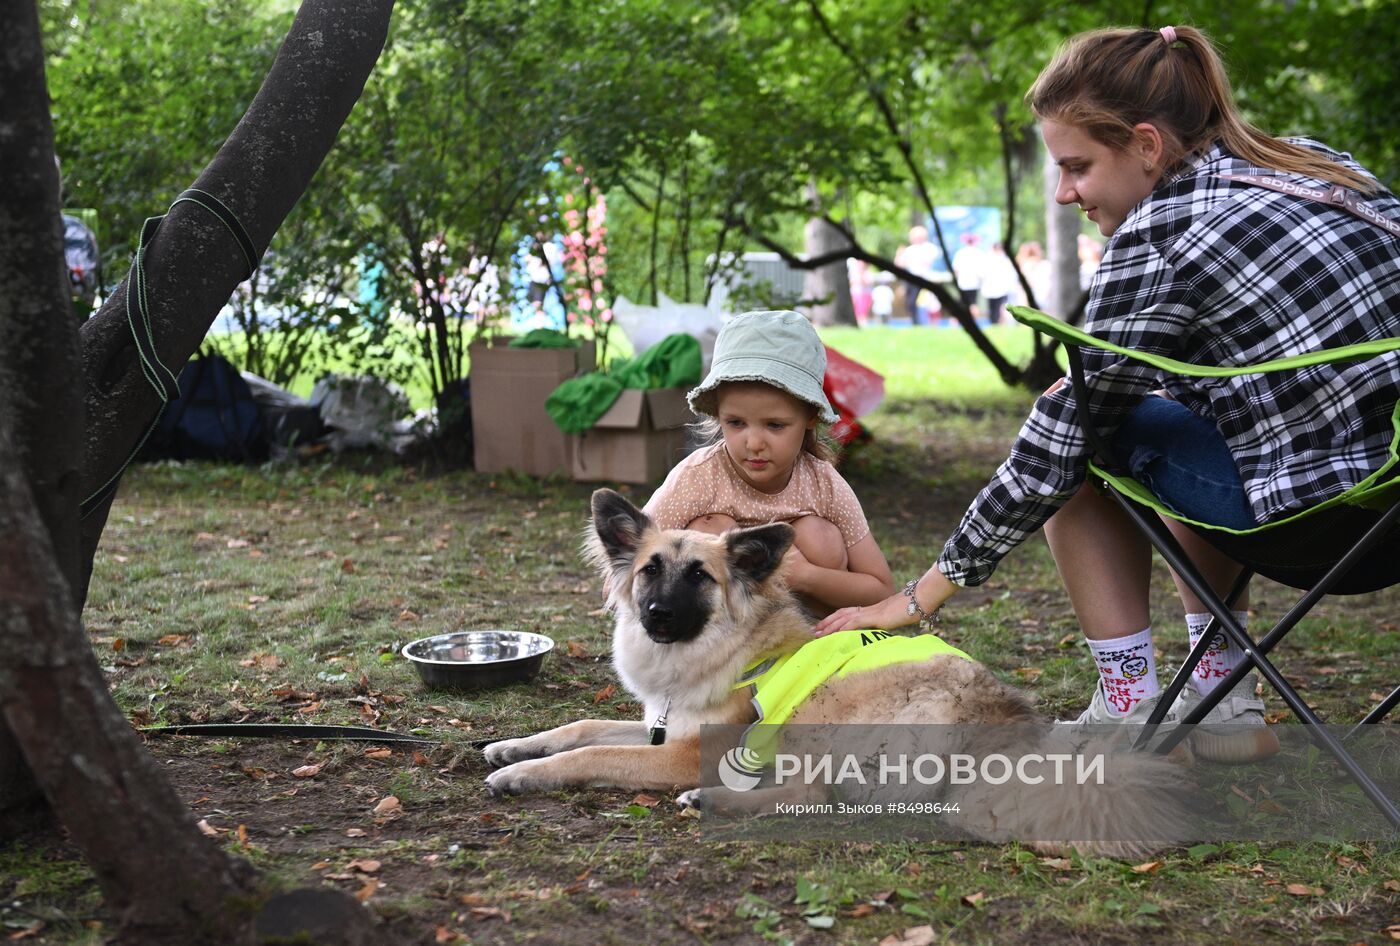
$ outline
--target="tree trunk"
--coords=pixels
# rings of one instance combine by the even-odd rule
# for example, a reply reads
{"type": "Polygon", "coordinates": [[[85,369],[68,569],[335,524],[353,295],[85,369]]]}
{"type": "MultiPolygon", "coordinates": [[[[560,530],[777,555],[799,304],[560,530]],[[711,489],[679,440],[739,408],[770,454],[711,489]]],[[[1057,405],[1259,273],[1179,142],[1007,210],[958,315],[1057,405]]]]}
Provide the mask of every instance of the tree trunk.
{"type": "MultiPolygon", "coordinates": [[[[78,346],[64,262],[58,176],[54,161],[42,49],[34,3],[0,1],[0,19],[7,23],[6,56],[0,62],[0,195],[0,294],[0,418],[10,418],[14,463],[34,489],[37,515],[51,536],[58,565],[70,585],[80,572],[77,518],[82,419],[81,387],[71,382],[78,377],[78,346]]],[[[0,719],[0,811],[38,800],[39,791],[16,743],[0,719]]],[[[8,592],[8,584],[0,581],[0,592],[8,592]]]]}
{"type": "MultiPolygon", "coordinates": [[[[819,326],[842,325],[856,326],[846,261],[841,259],[824,266],[807,271],[804,275],[803,306],[814,324],[819,326]]],[[[820,217],[811,217],[805,227],[805,249],[808,257],[824,256],[849,245],[849,241],[838,231],[820,217]]]]}
{"type": "Polygon", "coordinates": [[[1080,232],[1080,211],[1075,205],[1057,205],[1054,195],[1058,181],[1059,170],[1047,153],[1045,169],[1045,182],[1047,241],[1047,259],[1050,264],[1050,297],[1044,301],[1045,311],[1063,319],[1076,309],[1082,294],[1079,278],[1078,236],[1080,232]]]}
{"type": "MultiPolygon", "coordinates": [[[[0,651],[0,764],[13,759],[16,744],[43,794],[91,866],[106,899],[133,941],[144,943],[240,943],[252,940],[254,872],[193,830],[188,812],[112,700],[79,620],[106,508],[79,526],[78,501],[117,476],[161,405],[141,373],[127,320],[125,283],[82,330],[82,361],[69,307],[58,218],[58,195],[37,11],[32,1],[0,0],[0,16],[6,24],[6,55],[0,58],[0,651]]],[[[240,218],[260,253],[323,160],[375,62],[386,34],[392,0],[306,0],[253,106],[194,185],[218,198],[240,218]]],[[[222,305],[248,272],[248,262],[222,223],[197,206],[182,203],[170,214],[148,247],[146,266],[151,321],[160,360],[176,373],[196,348],[222,305]]],[[[283,912],[265,931],[295,936],[299,924],[283,912]]],[[[358,934],[342,925],[318,942],[352,941],[358,934]]],[[[343,924],[363,923],[362,911],[351,910],[343,924]]]]}

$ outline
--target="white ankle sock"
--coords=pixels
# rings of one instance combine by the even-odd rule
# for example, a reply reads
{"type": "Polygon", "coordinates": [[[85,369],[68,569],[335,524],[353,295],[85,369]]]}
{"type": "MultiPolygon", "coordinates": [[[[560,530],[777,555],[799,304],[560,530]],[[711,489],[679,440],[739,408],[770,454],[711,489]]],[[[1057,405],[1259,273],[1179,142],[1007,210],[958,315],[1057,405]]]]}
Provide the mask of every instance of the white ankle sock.
{"type": "MultiPolygon", "coordinates": [[[[1244,658],[1243,650],[1233,642],[1226,644],[1227,638],[1222,631],[1217,630],[1212,645],[1194,671],[1192,681],[1198,694],[1203,696],[1211,692],[1244,658]]],[[[1195,648],[1212,616],[1208,613],[1187,613],[1186,620],[1191,648],[1195,648]]],[[[1242,627],[1248,629],[1248,614],[1243,611],[1233,611],[1233,615],[1242,627]]]]}
{"type": "Polygon", "coordinates": [[[1138,633],[1108,640],[1088,641],[1099,671],[1099,680],[1108,709],[1114,716],[1126,715],[1140,702],[1157,694],[1160,690],[1156,669],[1152,641],[1152,628],[1148,627],[1138,633]]]}

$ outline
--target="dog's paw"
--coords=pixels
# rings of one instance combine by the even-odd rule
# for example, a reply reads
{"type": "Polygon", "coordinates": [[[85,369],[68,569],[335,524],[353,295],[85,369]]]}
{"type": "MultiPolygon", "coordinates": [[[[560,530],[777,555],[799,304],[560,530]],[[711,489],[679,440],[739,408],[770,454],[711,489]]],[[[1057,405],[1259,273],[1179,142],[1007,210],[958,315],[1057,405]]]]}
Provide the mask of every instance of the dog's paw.
{"type": "Polygon", "coordinates": [[[486,785],[491,795],[498,796],[517,795],[550,790],[559,787],[556,779],[549,778],[533,761],[522,761],[496,770],[486,777],[486,785]]]}
{"type": "Polygon", "coordinates": [[[682,809],[694,809],[701,812],[712,810],[713,804],[712,793],[703,788],[696,788],[681,793],[676,799],[676,804],[682,809]]]}
{"type": "Polygon", "coordinates": [[[495,768],[499,768],[523,761],[541,757],[547,753],[530,747],[530,740],[526,738],[519,738],[499,741],[485,747],[483,753],[488,763],[495,768]]]}

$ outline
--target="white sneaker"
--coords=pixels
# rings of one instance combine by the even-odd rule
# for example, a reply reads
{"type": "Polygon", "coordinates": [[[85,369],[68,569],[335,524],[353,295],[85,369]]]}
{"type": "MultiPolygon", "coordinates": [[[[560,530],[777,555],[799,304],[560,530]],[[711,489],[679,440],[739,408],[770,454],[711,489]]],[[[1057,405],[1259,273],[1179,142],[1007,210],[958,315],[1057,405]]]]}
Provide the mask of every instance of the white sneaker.
{"type": "MultiPolygon", "coordinates": [[[[1140,726],[1145,726],[1152,711],[1159,699],[1160,693],[1139,701],[1127,714],[1119,715],[1110,711],[1105,700],[1101,685],[1096,685],[1093,697],[1088,707],[1074,720],[1061,720],[1056,723],[1064,725],[1087,726],[1126,724],[1140,726]]],[[[1173,705],[1159,724],[1159,731],[1165,731],[1176,726],[1179,719],[1179,705],[1173,705]]]]}
{"type": "MultiPolygon", "coordinates": [[[[1197,756],[1208,761],[1232,763],[1254,762],[1269,758],[1280,750],[1277,735],[1267,728],[1263,701],[1254,695],[1257,683],[1257,674],[1250,673],[1223,699],[1215,706],[1192,732],[1191,745],[1197,756]]],[[[1179,719],[1185,719],[1203,698],[1197,691],[1193,682],[1188,682],[1176,700],[1173,710],[1179,719]]]]}

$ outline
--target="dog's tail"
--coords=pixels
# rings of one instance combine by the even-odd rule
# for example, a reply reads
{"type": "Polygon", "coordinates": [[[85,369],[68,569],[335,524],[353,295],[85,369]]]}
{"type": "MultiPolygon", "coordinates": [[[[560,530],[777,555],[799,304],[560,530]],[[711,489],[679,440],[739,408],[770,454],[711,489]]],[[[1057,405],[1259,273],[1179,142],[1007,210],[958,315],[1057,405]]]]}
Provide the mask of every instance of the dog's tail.
{"type": "Polygon", "coordinates": [[[986,760],[997,753],[976,752],[984,767],[978,777],[950,787],[950,801],[958,805],[962,828],[978,838],[995,842],[1018,841],[1043,854],[1062,857],[1072,852],[1118,858],[1141,858],[1163,848],[1195,840],[1200,832],[1193,817],[1192,794],[1196,790],[1183,759],[1129,748],[1134,733],[1121,726],[1111,732],[1087,733],[1063,725],[1053,726],[1017,727],[1018,736],[999,753],[1015,763],[1009,770],[1002,762],[990,766],[986,760]]]}

